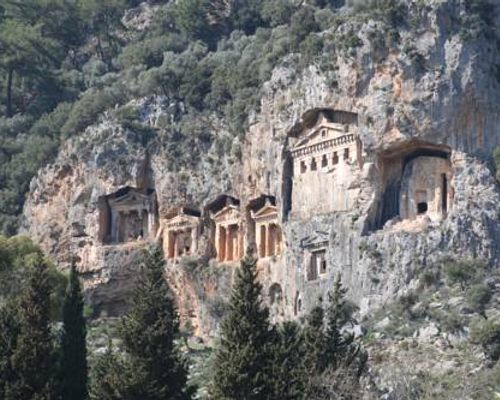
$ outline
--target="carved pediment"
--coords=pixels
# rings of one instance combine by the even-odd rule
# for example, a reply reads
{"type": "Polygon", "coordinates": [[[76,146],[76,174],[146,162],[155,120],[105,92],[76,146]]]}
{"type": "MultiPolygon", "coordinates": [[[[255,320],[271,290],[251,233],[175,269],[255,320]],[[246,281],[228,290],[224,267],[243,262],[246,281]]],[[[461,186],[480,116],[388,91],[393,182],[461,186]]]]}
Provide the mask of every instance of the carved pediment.
{"type": "Polygon", "coordinates": [[[301,240],[301,247],[304,248],[309,249],[313,249],[327,246],[329,242],[329,236],[328,232],[320,231],[316,231],[311,235],[306,237],[301,240]]]}
{"type": "Polygon", "coordinates": [[[150,196],[140,193],[134,190],[131,190],[126,193],[118,197],[109,199],[109,204],[112,206],[144,206],[150,203],[150,196]]]}
{"type": "Polygon", "coordinates": [[[307,133],[305,137],[298,142],[294,148],[299,148],[307,146],[310,146],[343,136],[347,133],[343,125],[329,123],[325,123],[318,126],[311,132],[307,133]]]}
{"type": "Polygon", "coordinates": [[[324,116],[319,118],[317,124],[300,135],[301,138],[291,151],[292,156],[298,156],[321,151],[326,148],[343,146],[353,142],[356,140],[355,133],[350,130],[350,125],[330,121],[324,116]]]}
{"type": "Polygon", "coordinates": [[[233,205],[230,205],[223,208],[223,209],[216,213],[212,215],[213,220],[217,223],[219,223],[231,221],[238,221],[240,217],[240,212],[238,207],[233,205]]]}
{"type": "Polygon", "coordinates": [[[186,227],[193,227],[197,225],[199,221],[199,217],[184,214],[180,214],[172,218],[166,220],[166,225],[168,229],[178,229],[186,227]]]}
{"type": "Polygon", "coordinates": [[[256,220],[261,219],[276,218],[277,216],[277,210],[276,206],[269,205],[265,205],[264,207],[259,210],[255,212],[252,212],[252,218],[256,220]]]}

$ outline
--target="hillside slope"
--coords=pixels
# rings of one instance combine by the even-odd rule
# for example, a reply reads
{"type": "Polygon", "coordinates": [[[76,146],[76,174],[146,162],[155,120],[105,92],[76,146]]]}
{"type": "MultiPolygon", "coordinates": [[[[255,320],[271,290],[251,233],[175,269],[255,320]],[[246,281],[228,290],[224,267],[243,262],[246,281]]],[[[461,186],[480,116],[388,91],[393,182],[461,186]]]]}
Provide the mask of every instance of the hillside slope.
{"type": "MultiPolygon", "coordinates": [[[[359,307],[356,334],[364,334],[374,362],[372,383],[385,398],[424,398],[425,393],[452,398],[475,398],[472,385],[463,386],[462,377],[472,374],[487,382],[496,371],[488,368],[496,361],[498,281],[497,272],[500,261],[500,193],[491,160],[494,148],[500,146],[498,9],[486,1],[428,0],[407,2],[375,1],[353,7],[324,4],[309,5],[270,1],[260,4],[261,8],[204,10],[202,26],[190,26],[183,17],[194,10],[170,4],[144,4],[127,13],[126,22],[136,27],[128,45],[107,65],[96,59],[92,77],[97,83],[74,104],[62,129],[72,129],[72,137],[63,141],[55,160],[39,171],[32,183],[22,217],[22,228],[63,266],[76,254],[95,313],[119,314],[124,308],[135,277],[134,260],[140,249],[156,241],[164,247],[169,281],[174,287],[185,326],[201,337],[213,337],[224,309],[234,268],[248,245],[258,254],[261,277],[274,320],[299,319],[325,296],[339,273],[353,303],[359,307]],[[449,389],[408,384],[420,390],[421,397],[404,394],[406,373],[417,380],[425,373],[441,382],[448,373],[455,377],[449,389]],[[418,358],[423,351],[452,364],[430,370],[431,357],[418,358]],[[409,359],[414,359],[416,371],[395,372],[409,359]],[[206,38],[219,38],[217,46],[206,38]]],[[[483,385],[484,399],[491,395],[492,385],[483,385]]]]}

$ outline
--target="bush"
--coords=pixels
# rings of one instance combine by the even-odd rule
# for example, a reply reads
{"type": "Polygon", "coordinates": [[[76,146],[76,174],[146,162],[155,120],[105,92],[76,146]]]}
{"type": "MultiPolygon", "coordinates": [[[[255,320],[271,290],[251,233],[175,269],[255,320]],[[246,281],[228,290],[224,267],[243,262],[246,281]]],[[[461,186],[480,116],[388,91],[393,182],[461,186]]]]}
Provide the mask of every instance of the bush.
{"type": "Polygon", "coordinates": [[[401,315],[406,315],[412,318],[414,317],[411,312],[411,308],[417,303],[419,298],[417,294],[413,291],[408,291],[407,293],[400,296],[395,304],[395,312],[401,315]]]}
{"type": "Polygon", "coordinates": [[[425,270],[420,276],[419,283],[420,281],[420,286],[423,288],[428,288],[434,286],[439,280],[439,276],[437,272],[429,270],[425,270]]]}
{"type": "Polygon", "coordinates": [[[187,42],[183,36],[178,34],[170,34],[150,38],[146,38],[136,43],[133,43],[126,47],[124,49],[117,59],[118,64],[124,69],[129,68],[134,65],[144,65],[148,68],[162,65],[163,59],[163,54],[168,51],[176,52],[180,52],[187,48],[187,42]]]}
{"type": "Polygon", "coordinates": [[[353,8],[354,12],[362,12],[370,14],[375,17],[381,17],[387,21],[390,25],[395,26],[401,25],[405,22],[407,14],[407,7],[403,1],[397,0],[348,0],[347,5],[353,8]]]}
{"type": "Polygon", "coordinates": [[[467,292],[467,300],[469,304],[473,309],[475,311],[480,313],[484,313],[485,308],[491,299],[492,297],[492,292],[489,286],[484,284],[476,284],[471,286],[467,292]]]}
{"type": "Polygon", "coordinates": [[[493,158],[495,174],[497,181],[500,182],[500,147],[496,147],[493,152],[493,158]]]}
{"type": "Polygon", "coordinates": [[[126,89],[123,85],[118,84],[111,87],[105,88],[101,90],[93,89],[86,92],[82,97],[74,106],[68,116],[68,118],[61,129],[62,136],[66,138],[81,132],[86,128],[97,121],[99,115],[107,109],[123,104],[127,101],[128,97],[126,89]]]}
{"type": "Polygon", "coordinates": [[[215,320],[220,321],[224,316],[228,308],[228,304],[226,300],[220,296],[216,295],[218,296],[208,298],[207,301],[207,307],[208,311],[212,318],[217,319],[215,320]]]}
{"type": "Polygon", "coordinates": [[[479,280],[484,274],[485,265],[483,261],[472,259],[466,259],[464,260],[449,260],[444,262],[443,267],[447,282],[450,285],[459,284],[461,290],[465,290],[465,286],[479,280]]]}
{"type": "Polygon", "coordinates": [[[465,323],[463,319],[456,311],[449,309],[442,310],[440,309],[433,309],[429,311],[431,317],[436,320],[443,331],[454,333],[458,332],[464,327],[465,323]]]}
{"type": "Polygon", "coordinates": [[[484,37],[490,39],[495,37],[495,25],[496,5],[494,0],[469,0],[465,2],[465,12],[461,17],[461,24],[460,35],[463,40],[475,40],[484,37]]]}
{"type": "Polygon", "coordinates": [[[290,0],[268,0],[263,3],[262,9],[262,16],[265,22],[267,22],[271,27],[275,27],[283,24],[287,24],[290,20],[295,10],[295,7],[290,0]]]}
{"type": "Polygon", "coordinates": [[[471,330],[470,337],[472,342],[482,346],[487,356],[494,361],[497,361],[500,357],[500,321],[491,319],[487,320],[478,319],[473,320],[471,324],[471,330]]]}

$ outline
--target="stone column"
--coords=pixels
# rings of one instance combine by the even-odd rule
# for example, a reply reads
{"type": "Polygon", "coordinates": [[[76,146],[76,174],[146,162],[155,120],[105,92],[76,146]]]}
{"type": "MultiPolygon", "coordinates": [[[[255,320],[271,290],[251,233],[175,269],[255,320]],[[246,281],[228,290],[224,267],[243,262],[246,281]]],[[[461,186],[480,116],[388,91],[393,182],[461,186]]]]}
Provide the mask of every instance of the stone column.
{"type": "Polygon", "coordinates": [[[197,233],[197,227],[192,227],[191,230],[191,242],[192,240],[191,247],[191,254],[194,255],[196,254],[197,250],[197,238],[198,240],[197,233]]]}
{"type": "Polygon", "coordinates": [[[265,257],[267,257],[271,256],[271,239],[272,241],[271,234],[272,234],[269,223],[266,223],[265,225],[266,233],[265,252],[265,257]]]}
{"type": "Polygon", "coordinates": [[[255,244],[256,248],[257,256],[259,259],[261,257],[260,244],[260,235],[261,237],[260,230],[260,224],[257,224],[256,222],[255,235],[255,244]]]}
{"type": "Polygon", "coordinates": [[[153,212],[151,211],[145,211],[147,212],[148,222],[148,231],[147,236],[152,237],[154,236],[155,232],[154,233],[155,227],[155,217],[153,212]]]}
{"type": "Polygon", "coordinates": [[[117,227],[118,223],[118,217],[116,211],[117,210],[112,209],[111,212],[111,223],[110,236],[110,240],[112,243],[118,241],[117,233],[118,231],[117,227]]]}
{"type": "Polygon", "coordinates": [[[179,252],[178,246],[178,242],[177,231],[176,233],[175,231],[171,233],[172,237],[173,246],[174,252],[174,258],[175,260],[178,256],[178,250],[179,252]]]}
{"type": "Polygon", "coordinates": [[[220,248],[219,250],[220,244],[220,238],[219,227],[220,226],[216,225],[215,230],[214,244],[216,252],[217,260],[220,261],[220,248]]]}
{"type": "Polygon", "coordinates": [[[224,246],[225,244],[225,256],[224,261],[228,261],[232,259],[233,254],[232,253],[232,233],[229,225],[225,227],[226,231],[225,240],[224,246]]]}

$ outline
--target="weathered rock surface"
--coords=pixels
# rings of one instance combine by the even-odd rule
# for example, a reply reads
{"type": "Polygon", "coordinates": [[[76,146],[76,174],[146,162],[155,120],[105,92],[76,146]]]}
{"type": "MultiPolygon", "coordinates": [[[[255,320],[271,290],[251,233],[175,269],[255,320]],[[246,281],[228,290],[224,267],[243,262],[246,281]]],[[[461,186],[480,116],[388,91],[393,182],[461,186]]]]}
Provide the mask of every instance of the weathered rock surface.
{"type": "MultiPolygon", "coordinates": [[[[149,129],[147,134],[124,127],[110,114],[63,147],[55,163],[42,170],[33,182],[24,213],[24,229],[64,266],[71,254],[77,256],[89,295],[96,306],[114,313],[122,310],[134,277],[134,260],[146,241],[107,246],[99,241],[99,198],[125,187],[151,188],[156,191],[159,217],[177,206],[189,205],[201,210],[219,194],[229,194],[239,199],[243,209],[252,200],[263,194],[275,197],[284,238],[282,256],[260,260],[259,265],[266,295],[273,284],[279,284],[282,292],[279,305],[273,304],[273,318],[299,318],[332,288],[334,277],[340,273],[352,300],[367,314],[416,286],[420,272],[447,256],[479,258],[497,268],[500,263],[500,192],[487,162],[492,149],[500,144],[499,84],[491,67],[500,63],[499,54],[488,40],[464,40],[452,25],[452,16],[461,14],[450,1],[433,1],[419,23],[418,33],[401,30],[401,43],[411,43],[425,65],[415,66],[415,60],[400,48],[389,51],[381,59],[370,38],[381,33],[376,21],[346,23],[337,30],[356,29],[363,43],[354,54],[339,52],[326,68],[312,65],[297,76],[293,67],[278,67],[265,87],[260,110],[250,116],[250,126],[243,139],[230,135],[224,121],[216,118],[193,121],[199,132],[191,137],[179,137],[164,129],[162,121],[168,120],[173,127],[182,106],[162,97],[139,99],[130,105],[139,109],[143,125],[149,129]],[[360,162],[355,166],[349,189],[356,189],[353,206],[346,210],[296,218],[285,209],[289,201],[286,181],[294,178],[286,163],[289,152],[315,122],[320,110],[349,111],[357,115],[357,134],[361,145],[360,162]],[[421,149],[446,152],[451,168],[453,196],[444,218],[437,221],[421,216],[411,220],[399,220],[396,214],[385,220],[383,216],[391,183],[392,163],[421,149]],[[304,240],[326,247],[327,272],[312,282],[307,279],[307,249],[303,247],[304,240]]],[[[206,298],[180,264],[170,262],[167,269],[170,281],[176,290],[182,315],[193,324],[196,334],[211,334],[215,331],[213,313],[201,311],[206,298]]],[[[231,280],[232,264],[213,268],[226,268],[221,275],[216,274],[200,285],[212,294],[212,302],[224,302],[231,280]]],[[[204,267],[214,255],[209,228],[200,235],[197,256],[204,267]]]]}

